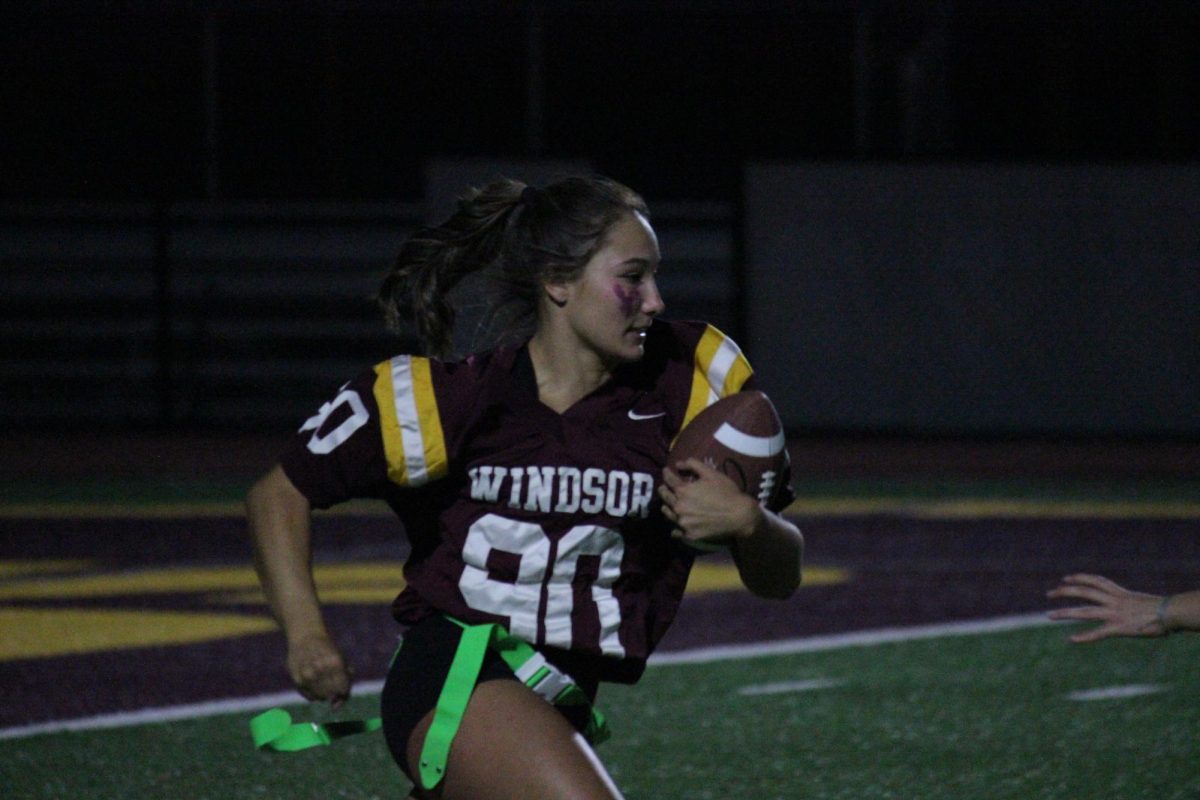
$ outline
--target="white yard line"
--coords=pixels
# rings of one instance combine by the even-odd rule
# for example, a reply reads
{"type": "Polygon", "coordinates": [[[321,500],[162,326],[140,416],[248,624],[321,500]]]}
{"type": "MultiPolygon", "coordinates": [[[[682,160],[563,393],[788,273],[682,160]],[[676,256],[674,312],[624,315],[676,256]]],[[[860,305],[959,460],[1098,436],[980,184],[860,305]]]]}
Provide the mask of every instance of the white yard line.
{"type": "MultiPolygon", "coordinates": [[[[83,731],[153,724],[206,717],[224,714],[245,713],[279,706],[300,704],[304,702],[294,690],[241,698],[236,698],[107,714],[69,720],[62,720],[0,729],[0,740],[68,731],[83,731]]],[[[383,680],[356,683],[352,693],[366,695],[377,693],[382,689],[383,680]]]]}
{"type": "Polygon", "coordinates": [[[1059,624],[1048,619],[1044,612],[986,619],[908,627],[900,627],[791,639],[747,645],[730,645],[701,648],[658,655],[651,658],[650,665],[698,664],[718,661],[831,650],[853,647],[867,647],[914,640],[993,633],[1059,624]]]}
{"type": "MultiPolygon", "coordinates": [[[[915,640],[994,633],[1058,624],[1047,619],[1044,613],[901,628],[893,628],[800,638],[748,645],[731,645],[701,648],[658,655],[650,659],[649,666],[709,663],[718,661],[833,650],[851,647],[866,647],[915,640]]],[[[0,729],[0,740],[71,731],[83,731],[160,723],[226,714],[245,713],[283,705],[296,705],[302,702],[296,692],[288,691],[262,695],[99,715],[90,717],[46,722],[0,729]]],[[[354,684],[353,694],[357,696],[376,694],[381,690],[383,681],[376,680],[354,684]]]]}
{"type": "Polygon", "coordinates": [[[837,687],[843,685],[844,681],[836,679],[817,678],[813,679],[750,685],[739,688],[737,694],[743,696],[756,696],[816,691],[837,687]]]}
{"type": "Polygon", "coordinates": [[[1115,699],[1127,699],[1166,691],[1168,687],[1160,684],[1134,684],[1130,685],[1104,687],[1070,692],[1067,696],[1071,701],[1084,702],[1115,699]]]}

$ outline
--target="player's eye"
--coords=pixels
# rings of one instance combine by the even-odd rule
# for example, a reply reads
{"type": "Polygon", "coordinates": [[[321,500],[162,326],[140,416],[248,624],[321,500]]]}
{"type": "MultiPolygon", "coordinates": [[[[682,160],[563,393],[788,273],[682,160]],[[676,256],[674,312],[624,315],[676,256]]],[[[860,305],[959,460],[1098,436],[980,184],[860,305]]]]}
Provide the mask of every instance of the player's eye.
{"type": "Polygon", "coordinates": [[[620,275],[621,278],[635,284],[640,283],[650,277],[654,276],[657,270],[649,265],[645,265],[639,264],[638,266],[628,269],[620,275]]]}

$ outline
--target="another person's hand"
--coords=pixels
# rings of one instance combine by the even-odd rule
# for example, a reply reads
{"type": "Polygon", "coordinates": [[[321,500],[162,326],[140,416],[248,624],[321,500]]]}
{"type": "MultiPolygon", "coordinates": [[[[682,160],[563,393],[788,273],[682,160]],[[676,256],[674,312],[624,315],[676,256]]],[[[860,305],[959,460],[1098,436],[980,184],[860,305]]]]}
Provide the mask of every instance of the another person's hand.
{"type": "Polygon", "coordinates": [[[664,483],[659,489],[664,516],[676,526],[673,536],[689,541],[727,544],[731,538],[751,536],[760,523],[762,511],[757,500],[741,491],[733,481],[723,473],[697,459],[689,459],[676,465],[680,471],[668,466],[663,470],[664,483]]]}
{"type": "Polygon", "coordinates": [[[333,709],[337,711],[350,695],[351,673],[341,652],[328,636],[323,634],[312,634],[288,643],[287,666],[290,675],[301,695],[311,701],[329,701],[333,709]]]}
{"type": "Polygon", "coordinates": [[[1089,574],[1073,574],[1063,578],[1061,584],[1047,593],[1047,597],[1053,599],[1069,598],[1088,601],[1091,605],[1062,608],[1048,613],[1053,620],[1097,621],[1100,625],[1070,637],[1071,641],[1078,643],[1094,642],[1111,637],[1149,637],[1162,636],[1167,632],[1161,616],[1164,597],[1127,590],[1105,577],[1089,574]]]}

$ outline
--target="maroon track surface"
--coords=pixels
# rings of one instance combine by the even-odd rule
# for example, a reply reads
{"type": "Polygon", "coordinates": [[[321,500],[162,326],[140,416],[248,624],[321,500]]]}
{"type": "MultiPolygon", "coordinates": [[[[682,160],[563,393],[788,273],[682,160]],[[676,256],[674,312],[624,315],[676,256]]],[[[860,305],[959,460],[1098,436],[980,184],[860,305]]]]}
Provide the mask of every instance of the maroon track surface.
{"type": "MultiPolygon", "coordinates": [[[[1200,567],[1200,520],[1083,520],[999,519],[936,521],[887,516],[800,519],[812,565],[846,567],[853,577],[845,583],[805,588],[787,602],[760,601],[742,590],[689,596],[661,649],[666,650],[1041,611],[1047,607],[1043,594],[1065,571],[1099,571],[1148,591],[1176,591],[1194,587],[1200,567]]],[[[86,655],[0,662],[0,728],[112,712],[288,690],[280,635],[263,634],[192,645],[113,651],[86,655]]],[[[104,570],[248,563],[249,551],[241,519],[132,519],[6,519],[0,525],[0,559],[92,559],[104,570]]],[[[381,678],[398,632],[383,606],[329,606],[329,622],[361,679],[381,678]]],[[[404,543],[386,519],[332,515],[317,520],[318,560],[400,558],[404,543]]],[[[9,607],[169,608],[232,611],[197,594],[186,594],[4,602],[9,607]]],[[[261,606],[243,606],[241,610],[261,616],[261,606]]]]}
{"type": "MultiPolygon", "coordinates": [[[[843,584],[806,587],[786,602],[762,601],[741,590],[689,596],[662,646],[663,650],[1041,611],[1047,605],[1043,594],[1066,571],[1097,571],[1147,591],[1176,591],[1195,587],[1200,569],[1200,520],[1083,520],[994,519],[937,521],[875,516],[801,519],[811,565],[847,567],[853,577],[843,584]]],[[[283,667],[283,643],[279,634],[265,634],[192,645],[114,651],[69,657],[0,662],[0,727],[290,689],[283,667]]],[[[794,475],[836,479],[904,478],[910,480],[1014,479],[1195,480],[1200,473],[1200,442],[1030,441],[971,441],[821,437],[809,436],[790,442],[794,475]]],[[[91,480],[222,481],[245,486],[270,466],[282,436],[141,435],[76,432],[70,435],[13,434],[0,441],[0,481],[6,486],[32,480],[49,485],[91,480]]],[[[0,559],[90,559],[106,572],[147,567],[248,564],[250,553],[241,519],[130,519],[0,519],[0,559]]],[[[397,633],[385,606],[330,606],[330,623],[361,679],[381,678],[397,633]]],[[[319,560],[402,558],[403,544],[393,526],[377,518],[338,516],[317,519],[319,560]]],[[[199,594],[155,595],[0,602],[0,606],[138,608],[231,611],[199,594]]],[[[242,606],[244,612],[262,616],[261,606],[242,606]]]]}

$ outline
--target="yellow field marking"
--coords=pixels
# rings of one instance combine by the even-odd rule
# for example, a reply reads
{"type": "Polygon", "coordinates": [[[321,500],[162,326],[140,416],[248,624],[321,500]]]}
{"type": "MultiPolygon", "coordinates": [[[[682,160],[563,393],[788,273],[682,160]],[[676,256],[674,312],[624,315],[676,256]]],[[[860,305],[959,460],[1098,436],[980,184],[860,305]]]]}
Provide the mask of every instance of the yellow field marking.
{"type": "MultiPolygon", "coordinates": [[[[174,594],[257,591],[259,584],[256,574],[250,567],[229,566],[197,568],[164,568],[107,575],[52,577],[15,581],[0,586],[0,600],[25,600],[102,597],[147,594],[174,594]]],[[[364,585],[388,585],[393,597],[403,586],[400,562],[363,562],[339,564],[317,565],[314,570],[318,589],[325,597],[325,590],[332,592],[340,588],[353,588],[364,585]]]]}
{"type": "Polygon", "coordinates": [[[142,647],[186,644],[267,632],[275,629],[275,623],[269,617],[214,613],[81,609],[28,609],[0,608],[0,628],[6,632],[0,639],[0,661],[37,658],[142,647]]]}
{"type": "MultiPolygon", "coordinates": [[[[390,605],[397,595],[406,585],[402,578],[397,577],[391,581],[375,585],[353,586],[335,586],[326,581],[318,580],[318,592],[320,601],[324,604],[339,605],[390,605]]],[[[209,602],[223,604],[249,605],[265,603],[265,598],[261,590],[256,589],[250,591],[231,593],[224,593],[206,598],[209,602]]]]}
{"type": "MultiPolygon", "coordinates": [[[[694,564],[687,586],[687,594],[693,594],[741,589],[742,583],[735,565],[727,562],[717,563],[706,563],[702,558],[694,564]]],[[[806,587],[820,585],[830,585],[844,582],[850,579],[850,572],[844,569],[831,567],[812,566],[804,568],[802,585],[806,587]]]]}
{"type": "Polygon", "coordinates": [[[131,518],[144,519],[203,517],[244,517],[244,508],[241,503],[227,502],[156,503],[125,502],[121,503],[71,502],[51,502],[24,502],[0,504],[0,518],[71,519],[77,518],[90,519],[131,518]]]}
{"type": "MultiPolygon", "coordinates": [[[[147,502],[133,500],[113,502],[83,502],[61,501],[0,503],[0,518],[69,519],[103,519],[124,518],[147,519],[212,518],[245,518],[245,507],[241,501],[203,501],[147,502]]],[[[316,511],[316,515],[350,515],[395,518],[394,514],[383,501],[356,500],[325,510],[316,511]]]]}
{"type": "Polygon", "coordinates": [[[94,563],[87,560],[9,560],[0,562],[0,580],[31,575],[44,575],[79,572],[89,569],[94,563]]]}
{"type": "MultiPolygon", "coordinates": [[[[0,607],[0,661],[35,658],[142,647],[182,645],[273,631],[276,624],[267,616],[198,611],[162,611],[158,610],[0,607]]],[[[254,571],[247,566],[148,570],[143,572],[85,576],[48,576],[17,581],[0,586],[0,599],[12,601],[62,600],[130,595],[200,593],[210,603],[261,605],[265,602],[254,571]]],[[[354,604],[387,606],[404,586],[398,562],[361,562],[342,564],[316,565],[315,576],[322,602],[329,604],[354,604]]],[[[694,594],[741,589],[741,582],[734,564],[697,562],[692,571],[686,593],[694,594]]],[[[808,567],[804,575],[804,586],[824,585],[848,580],[850,573],[840,568],[808,567]]],[[[44,562],[64,568],[68,562],[44,562]]]]}
{"type": "MultiPolygon", "coordinates": [[[[165,568],[107,575],[69,576],[43,576],[0,585],[0,600],[21,601],[73,598],[90,598],[153,594],[207,594],[210,601],[226,604],[259,604],[264,602],[257,577],[250,567],[229,566],[196,568],[165,568]]],[[[357,562],[353,563],[316,565],[314,571],[321,602],[335,604],[389,604],[405,586],[399,562],[357,562]]],[[[729,563],[708,563],[701,558],[693,568],[686,591],[692,593],[736,589],[742,586],[735,566],[729,563]]],[[[824,585],[848,580],[849,572],[836,568],[809,566],[804,571],[804,585],[824,585]]]]}

